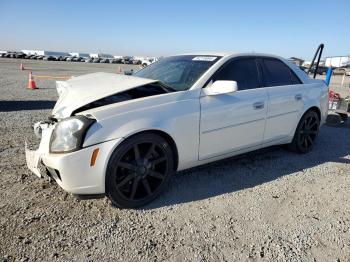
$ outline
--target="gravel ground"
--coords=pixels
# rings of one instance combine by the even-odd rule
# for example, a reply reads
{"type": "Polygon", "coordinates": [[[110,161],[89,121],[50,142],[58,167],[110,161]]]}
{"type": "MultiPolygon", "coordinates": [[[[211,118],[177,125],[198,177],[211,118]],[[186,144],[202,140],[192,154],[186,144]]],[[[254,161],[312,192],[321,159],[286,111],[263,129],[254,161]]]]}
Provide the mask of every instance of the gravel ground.
{"type": "MultiPolygon", "coordinates": [[[[112,261],[278,261],[350,261],[350,122],[339,128],[324,126],[321,130],[315,149],[307,155],[297,155],[279,147],[269,148],[237,158],[232,158],[182,172],[174,176],[166,192],[148,206],[135,210],[123,210],[112,207],[106,199],[90,200],[78,200],[66,193],[56,185],[37,178],[26,169],[24,150],[24,138],[33,139],[31,126],[34,122],[45,119],[57,98],[53,80],[36,80],[40,90],[27,90],[28,72],[18,70],[20,60],[0,59],[0,212],[0,257],[5,261],[112,261]]],[[[24,65],[36,75],[77,75],[97,71],[116,72],[118,65],[35,61],[24,60],[24,65]]]]}

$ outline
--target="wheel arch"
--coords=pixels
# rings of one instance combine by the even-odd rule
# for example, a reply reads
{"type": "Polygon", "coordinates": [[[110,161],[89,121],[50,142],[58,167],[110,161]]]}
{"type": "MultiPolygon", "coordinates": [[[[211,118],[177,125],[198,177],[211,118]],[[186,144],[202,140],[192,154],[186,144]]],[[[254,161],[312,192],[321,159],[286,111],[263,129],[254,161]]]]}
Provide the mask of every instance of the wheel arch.
{"type": "Polygon", "coordinates": [[[310,111],[315,111],[317,114],[320,121],[321,121],[321,111],[319,107],[315,106],[312,106],[310,107],[306,110],[305,110],[300,119],[307,113],[310,111]]]}
{"type": "MultiPolygon", "coordinates": [[[[300,153],[305,153],[309,152],[312,148],[313,146],[313,142],[311,143],[311,147],[310,147],[307,142],[305,146],[309,148],[301,148],[301,146],[297,141],[297,134],[298,128],[302,122],[304,116],[310,112],[314,112],[316,113],[320,124],[321,118],[321,112],[320,108],[314,105],[309,107],[303,112],[303,113],[300,118],[297,125],[294,130],[293,137],[293,138],[289,144],[289,148],[293,151],[300,153]]],[[[317,132],[314,138],[315,139],[316,138],[317,132]]]]}
{"type": "Polygon", "coordinates": [[[318,116],[320,121],[321,121],[321,111],[319,107],[315,105],[314,105],[307,107],[299,116],[298,122],[297,123],[290,134],[290,136],[291,140],[294,136],[298,125],[301,120],[305,114],[309,112],[310,111],[314,111],[316,112],[318,116]]]}
{"type": "Polygon", "coordinates": [[[126,139],[130,139],[134,137],[135,136],[142,134],[149,134],[149,133],[158,135],[165,139],[169,144],[174,154],[174,171],[176,171],[178,167],[179,160],[178,149],[175,141],[171,135],[166,132],[162,130],[156,129],[150,129],[148,130],[144,130],[134,133],[133,133],[126,137],[124,137],[126,141],[126,139]]]}

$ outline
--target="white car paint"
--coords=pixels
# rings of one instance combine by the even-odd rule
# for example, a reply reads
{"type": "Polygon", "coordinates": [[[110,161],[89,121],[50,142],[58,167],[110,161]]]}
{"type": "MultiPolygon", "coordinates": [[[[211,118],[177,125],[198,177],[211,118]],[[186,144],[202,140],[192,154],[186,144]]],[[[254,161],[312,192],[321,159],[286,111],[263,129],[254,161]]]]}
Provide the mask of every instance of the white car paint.
{"type": "Polygon", "coordinates": [[[224,96],[202,96],[200,99],[201,106],[200,131],[200,140],[199,159],[202,160],[220,155],[224,155],[231,152],[233,149],[238,150],[255,146],[260,145],[263,139],[266,113],[266,106],[260,110],[255,110],[253,104],[267,103],[268,99],[266,90],[262,89],[243,90],[245,91],[228,94],[224,96]]]}
{"type": "MultiPolygon", "coordinates": [[[[124,139],[142,131],[156,130],[167,134],[175,143],[178,155],[178,163],[177,170],[181,170],[271,145],[290,143],[300,118],[310,107],[317,107],[321,113],[321,124],[326,121],[328,102],[328,89],[323,81],[311,79],[294,65],[279,57],[261,54],[204,53],[200,55],[224,56],[205,72],[192,86],[189,90],[140,98],[89,109],[78,114],[92,117],[97,120],[88,130],[83,144],[83,148],[75,152],[58,154],[49,152],[50,137],[55,124],[46,126],[42,133],[42,141],[38,150],[34,151],[26,150],[28,167],[37,175],[42,176],[36,166],[41,162],[49,168],[57,169],[62,179],[54,178],[63,189],[73,194],[99,194],[105,192],[105,175],[108,161],[112,153],[124,139]],[[227,61],[234,57],[247,56],[266,56],[278,58],[292,68],[303,84],[295,86],[274,87],[245,90],[223,95],[207,95],[201,90],[213,74],[227,61]],[[100,151],[95,166],[89,166],[92,153],[98,147],[100,151]],[[301,99],[295,98],[301,94],[301,99]]],[[[69,117],[74,111],[82,106],[101,98],[156,81],[137,77],[102,73],[97,73],[74,78],[65,82],[57,82],[57,88],[60,95],[52,115],[59,120],[69,117]]]]}
{"type": "Polygon", "coordinates": [[[155,80],[141,78],[117,74],[105,73],[99,72],[101,73],[94,73],[81,76],[75,77],[67,81],[56,81],[56,87],[59,94],[59,98],[52,112],[53,116],[59,118],[69,117],[75,109],[104,97],[134,88],[140,86],[151,83],[156,82],[155,80]],[[90,88],[87,92],[87,87],[97,87],[95,88],[90,88]]]}

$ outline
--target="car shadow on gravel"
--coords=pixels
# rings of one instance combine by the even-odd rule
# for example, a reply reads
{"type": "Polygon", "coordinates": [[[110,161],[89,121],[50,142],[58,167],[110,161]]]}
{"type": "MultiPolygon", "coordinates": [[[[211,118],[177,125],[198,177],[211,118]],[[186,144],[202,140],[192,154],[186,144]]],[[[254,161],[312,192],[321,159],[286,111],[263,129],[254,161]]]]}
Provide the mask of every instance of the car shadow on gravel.
{"type": "MultiPolygon", "coordinates": [[[[312,168],[328,162],[350,164],[350,121],[343,127],[347,130],[327,126],[323,127],[318,140],[313,151],[307,154],[297,154],[286,149],[282,146],[276,146],[256,151],[236,157],[233,157],[180,172],[173,176],[167,190],[153,202],[142,208],[147,210],[184,203],[188,203],[239,191],[246,189],[252,188],[298,172],[305,173],[306,169],[312,168]]],[[[270,192],[272,198],[274,192],[270,192]]]]}
{"type": "Polygon", "coordinates": [[[22,111],[25,110],[35,110],[52,109],[57,101],[45,100],[24,101],[1,101],[0,99],[0,112],[22,111]]]}

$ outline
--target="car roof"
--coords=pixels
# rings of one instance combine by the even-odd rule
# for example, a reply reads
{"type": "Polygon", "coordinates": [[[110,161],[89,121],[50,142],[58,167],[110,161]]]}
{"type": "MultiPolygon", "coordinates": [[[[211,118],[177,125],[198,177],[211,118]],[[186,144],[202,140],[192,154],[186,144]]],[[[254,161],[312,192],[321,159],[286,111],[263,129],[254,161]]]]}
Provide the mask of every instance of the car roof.
{"type": "MultiPolygon", "coordinates": [[[[248,53],[230,52],[198,52],[194,53],[189,53],[176,55],[178,56],[182,55],[203,56],[221,56],[222,58],[220,63],[215,65],[214,63],[215,71],[219,67],[224,63],[229,60],[236,57],[245,57],[249,56],[256,57],[261,57],[274,58],[279,60],[283,62],[293,70],[302,81],[304,83],[309,83],[310,80],[308,76],[297,66],[286,59],[282,57],[274,55],[263,53],[256,53],[252,52],[248,53]]],[[[203,83],[199,83],[199,87],[200,86],[204,84],[204,81],[203,83]]]]}
{"type": "Polygon", "coordinates": [[[206,56],[215,56],[228,57],[233,58],[231,57],[248,56],[253,56],[258,57],[256,56],[266,57],[270,57],[285,60],[285,59],[279,56],[274,55],[270,54],[262,53],[256,53],[252,52],[248,53],[230,52],[194,52],[192,53],[187,53],[175,55],[171,55],[173,56],[186,55],[206,56]]]}
{"type": "Polygon", "coordinates": [[[184,55],[189,55],[206,56],[220,56],[224,57],[225,56],[229,56],[237,53],[229,52],[194,52],[192,53],[187,53],[175,55],[171,55],[173,56],[184,55]]]}

